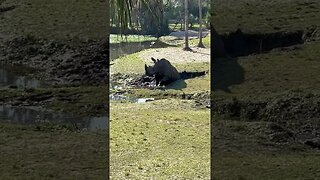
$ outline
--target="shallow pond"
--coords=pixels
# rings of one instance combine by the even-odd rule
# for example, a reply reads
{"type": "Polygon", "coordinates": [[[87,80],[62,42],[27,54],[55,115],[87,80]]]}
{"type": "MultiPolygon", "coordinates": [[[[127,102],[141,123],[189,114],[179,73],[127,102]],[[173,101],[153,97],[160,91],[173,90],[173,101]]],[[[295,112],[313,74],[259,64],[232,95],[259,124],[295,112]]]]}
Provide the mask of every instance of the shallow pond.
{"type": "Polygon", "coordinates": [[[0,88],[8,87],[25,88],[38,88],[44,85],[43,83],[38,80],[24,76],[19,76],[0,67],[0,88]]]}
{"type": "Polygon", "coordinates": [[[106,130],[109,126],[109,122],[108,117],[82,117],[76,116],[69,114],[50,111],[37,107],[21,107],[5,105],[0,105],[0,121],[28,124],[50,123],[54,124],[69,125],[77,129],[94,131],[99,130],[106,130]]]}
{"type": "Polygon", "coordinates": [[[150,101],[154,101],[156,99],[154,98],[139,98],[129,97],[127,96],[123,93],[113,93],[109,95],[109,99],[112,101],[124,101],[134,103],[145,103],[150,101]]]}

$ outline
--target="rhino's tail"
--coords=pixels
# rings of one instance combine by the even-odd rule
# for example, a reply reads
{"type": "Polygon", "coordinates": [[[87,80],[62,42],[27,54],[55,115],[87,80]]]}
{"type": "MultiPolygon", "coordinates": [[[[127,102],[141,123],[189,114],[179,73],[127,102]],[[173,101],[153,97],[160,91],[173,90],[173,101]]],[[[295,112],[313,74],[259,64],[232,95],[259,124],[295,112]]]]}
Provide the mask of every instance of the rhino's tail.
{"type": "Polygon", "coordinates": [[[179,72],[181,79],[188,79],[197,77],[202,76],[203,76],[207,73],[205,71],[197,72],[188,72],[184,71],[180,73],[179,72]]]}

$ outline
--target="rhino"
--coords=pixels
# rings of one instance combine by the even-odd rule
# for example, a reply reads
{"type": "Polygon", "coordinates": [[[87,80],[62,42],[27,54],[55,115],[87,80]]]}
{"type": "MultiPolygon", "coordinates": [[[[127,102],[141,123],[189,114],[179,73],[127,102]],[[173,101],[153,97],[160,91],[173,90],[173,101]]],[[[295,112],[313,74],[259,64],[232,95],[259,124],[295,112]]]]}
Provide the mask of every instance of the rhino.
{"type": "Polygon", "coordinates": [[[152,57],[151,56],[151,60],[155,63],[154,64],[153,66],[147,66],[145,63],[145,75],[150,76],[154,76],[156,81],[156,85],[167,85],[181,78],[179,73],[175,67],[171,65],[171,63],[167,60],[163,58],[159,60],[158,58],[157,60],[152,57]]]}

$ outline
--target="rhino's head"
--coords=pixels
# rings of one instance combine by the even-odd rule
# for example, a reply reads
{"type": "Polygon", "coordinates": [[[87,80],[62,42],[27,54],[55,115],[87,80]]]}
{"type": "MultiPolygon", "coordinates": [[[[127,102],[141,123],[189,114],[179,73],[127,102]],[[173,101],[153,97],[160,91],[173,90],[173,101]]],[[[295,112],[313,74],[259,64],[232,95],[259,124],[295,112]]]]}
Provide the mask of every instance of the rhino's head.
{"type": "MultiPolygon", "coordinates": [[[[148,76],[152,76],[156,73],[155,70],[154,66],[147,66],[145,63],[145,74],[148,76]]],[[[157,60],[152,57],[151,58],[154,63],[157,63],[157,60]]]]}
{"type": "Polygon", "coordinates": [[[148,76],[153,76],[155,74],[155,70],[154,66],[149,66],[145,65],[145,74],[148,76]]]}

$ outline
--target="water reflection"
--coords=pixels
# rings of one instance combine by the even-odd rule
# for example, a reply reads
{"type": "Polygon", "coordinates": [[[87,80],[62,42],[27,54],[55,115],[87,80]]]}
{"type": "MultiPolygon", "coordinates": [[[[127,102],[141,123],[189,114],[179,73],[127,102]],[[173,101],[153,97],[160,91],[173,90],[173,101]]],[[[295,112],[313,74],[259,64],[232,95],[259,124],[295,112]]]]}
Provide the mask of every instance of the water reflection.
{"type": "Polygon", "coordinates": [[[41,85],[40,81],[32,78],[29,78],[25,76],[18,76],[0,67],[0,87],[14,86],[18,88],[37,88],[41,86],[41,85]]]}
{"type": "Polygon", "coordinates": [[[37,107],[17,107],[4,105],[0,105],[0,120],[5,121],[20,123],[27,124],[36,124],[42,122],[48,122],[58,124],[68,124],[73,126],[79,129],[87,129],[91,131],[100,130],[104,130],[109,128],[109,121],[107,117],[78,117],[70,114],[53,112],[37,107]]]}

